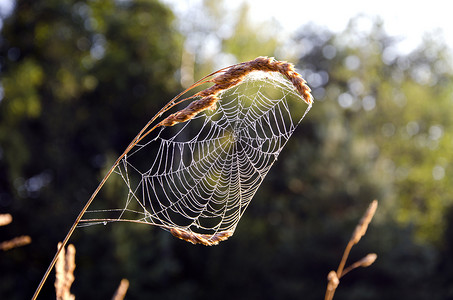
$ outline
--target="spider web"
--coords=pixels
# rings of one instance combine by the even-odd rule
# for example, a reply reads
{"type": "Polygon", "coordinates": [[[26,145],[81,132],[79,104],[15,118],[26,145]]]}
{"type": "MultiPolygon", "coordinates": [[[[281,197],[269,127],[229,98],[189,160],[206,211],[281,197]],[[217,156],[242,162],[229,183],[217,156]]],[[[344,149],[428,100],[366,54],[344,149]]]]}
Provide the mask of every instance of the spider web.
{"type": "Polygon", "coordinates": [[[254,71],[248,75],[243,82],[221,93],[215,111],[206,110],[189,121],[170,127],[160,127],[134,147],[119,163],[106,185],[107,191],[111,187],[126,200],[123,207],[118,209],[96,210],[88,211],[85,226],[96,223],[122,221],[145,223],[158,226],[168,230],[175,229],[210,236],[226,231],[233,232],[254,195],[295,129],[310,108],[288,80],[279,74],[259,71],[254,71]]]}

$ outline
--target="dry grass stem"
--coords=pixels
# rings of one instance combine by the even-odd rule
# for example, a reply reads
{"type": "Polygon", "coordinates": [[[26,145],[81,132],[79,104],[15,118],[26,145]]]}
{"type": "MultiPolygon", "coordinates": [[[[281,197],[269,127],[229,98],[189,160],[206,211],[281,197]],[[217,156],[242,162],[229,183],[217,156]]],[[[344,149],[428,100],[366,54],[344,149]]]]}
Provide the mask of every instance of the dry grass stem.
{"type": "Polygon", "coordinates": [[[326,291],[325,300],[329,300],[333,299],[335,291],[339,284],[339,279],[352,270],[358,267],[367,267],[374,263],[378,256],[374,253],[369,254],[360,260],[354,263],[345,269],[344,267],[350,252],[353,246],[359,242],[361,238],[365,235],[367,229],[377,209],[378,202],[375,199],[369,206],[367,210],[359,222],[355,229],[353,234],[346,247],[337,271],[331,271],[328,276],[328,285],[326,291]]]}
{"type": "Polygon", "coordinates": [[[378,203],[377,200],[373,200],[372,202],[363,216],[356,227],[352,236],[347,245],[345,250],[341,261],[339,266],[337,270],[337,274],[338,274],[340,278],[342,277],[343,269],[345,265],[346,261],[353,246],[359,242],[362,236],[364,236],[368,227],[368,226],[372,219],[376,211],[378,203]]]}
{"type": "MultiPolygon", "coordinates": [[[[22,235],[24,236],[19,236],[7,241],[4,241],[0,243],[0,250],[6,251],[15,248],[23,246],[31,243],[31,237],[27,235],[22,235]]],[[[11,215],[12,214],[0,214],[0,226],[5,226],[11,223],[13,219],[11,215]]]]}
{"type": "Polygon", "coordinates": [[[336,272],[334,271],[330,271],[327,278],[328,280],[328,285],[326,290],[325,299],[326,300],[330,300],[333,298],[334,292],[338,286],[339,284],[339,279],[336,272]]]}
{"type": "Polygon", "coordinates": [[[273,58],[263,57],[259,57],[254,60],[238,64],[225,69],[218,75],[207,81],[215,84],[204,90],[197,93],[192,97],[201,97],[201,99],[192,102],[185,108],[165,118],[160,124],[160,126],[172,126],[178,123],[185,122],[191,119],[199,113],[205,110],[216,110],[216,104],[219,99],[217,96],[220,92],[224,91],[240,83],[244,80],[245,76],[254,71],[275,72],[282,74],[291,82],[307,104],[312,104],[313,98],[310,92],[310,88],[306,85],[306,81],[295,71],[293,64],[286,62],[277,61],[273,58]]]}
{"type": "Polygon", "coordinates": [[[12,221],[12,216],[9,214],[0,214],[0,226],[4,226],[10,224],[12,221]]]}
{"type": "Polygon", "coordinates": [[[129,287],[129,281],[126,279],[122,279],[119,286],[114,295],[112,299],[113,300],[122,300],[124,299],[126,294],[129,287]]]}
{"type": "MultiPolygon", "coordinates": [[[[313,103],[313,98],[310,93],[310,89],[307,85],[305,80],[296,72],[292,64],[285,62],[280,62],[268,57],[259,57],[254,60],[225,68],[213,73],[198,81],[174,98],[168,103],[153,117],[149,121],[140,131],[124,151],[117,159],[105,175],[82,209],[63,240],[62,245],[56,253],[41,280],[32,298],[34,300],[37,298],[42,288],[62,251],[86,212],[110,176],[121,161],[133,148],[151,132],[157,128],[163,126],[172,126],[178,123],[187,121],[199,113],[207,109],[215,110],[218,99],[217,95],[221,92],[242,82],[246,75],[253,71],[277,72],[286,77],[300,94],[305,102],[309,105],[313,103]],[[193,101],[184,109],[172,114],[159,123],[154,122],[171,108],[184,101],[197,98],[201,98],[193,101]],[[202,84],[211,82],[215,84],[214,85],[190,97],[180,99],[182,95],[202,84]]],[[[208,237],[204,235],[193,235],[190,233],[176,229],[172,233],[182,239],[199,243],[206,240],[208,244],[214,244],[231,236],[230,232],[221,232],[208,237]]]]}
{"type": "Polygon", "coordinates": [[[342,277],[348,273],[352,270],[359,267],[367,267],[373,264],[377,258],[377,254],[373,253],[371,253],[369,254],[360,260],[354,263],[348,267],[344,269],[343,274],[342,272],[342,277]]]}
{"type": "MultiPolygon", "coordinates": [[[[54,284],[56,292],[56,300],[74,300],[75,296],[70,293],[70,289],[73,282],[75,278],[73,273],[75,269],[75,247],[71,244],[67,246],[67,251],[63,248],[60,253],[56,262],[55,268],[56,272],[56,279],[54,284]]],[[[58,243],[58,249],[62,248],[62,243],[58,243]]]]}
{"type": "Polygon", "coordinates": [[[0,243],[0,250],[6,251],[11,249],[23,246],[31,243],[31,237],[27,235],[22,236],[16,237],[10,240],[6,241],[0,243]]]}

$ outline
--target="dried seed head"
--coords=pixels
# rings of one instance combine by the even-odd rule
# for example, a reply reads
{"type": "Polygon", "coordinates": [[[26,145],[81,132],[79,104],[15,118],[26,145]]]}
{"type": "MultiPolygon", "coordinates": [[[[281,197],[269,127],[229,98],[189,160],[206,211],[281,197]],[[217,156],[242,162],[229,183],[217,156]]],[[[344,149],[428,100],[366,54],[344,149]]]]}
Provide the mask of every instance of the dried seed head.
{"type": "Polygon", "coordinates": [[[369,224],[371,221],[376,211],[378,203],[375,199],[369,206],[367,210],[357,226],[356,227],[351,239],[351,241],[356,245],[365,234],[369,224]]]}
{"type": "Polygon", "coordinates": [[[359,263],[361,267],[367,267],[374,263],[377,258],[377,254],[373,253],[371,253],[369,254],[363,258],[357,263],[359,263]]]}
{"type": "Polygon", "coordinates": [[[172,126],[178,123],[185,122],[191,119],[196,116],[200,112],[206,110],[216,110],[216,103],[219,99],[214,95],[209,95],[197,100],[192,102],[185,108],[169,116],[160,123],[161,126],[172,126]]]}
{"type": "MultiPolygon", "coordinates": [[[[75,296],[70,293],[71,286],[74,281],[75,259],[75,248],[71,243],[66,250],[63,248],[60,253],[57,260],[55,265],[56,275],[56,279],[54,284],[56,292],[57,300],[64,300],[75,299],[75,296]]],[[[62,243],[58,243],[58,249],[61,247],[62,243]]]]}
{"type": "Polygon", "coordinates": [[[205,234],[201,234],[190,232],[186,230],[175,228],[171,228],[170,231],[174,236],[188,242],[195,244],[202,244],[208,246],[217,245],[218,243],[227,239],[233,235],[233,231],[225,231],[216,233],[212,235],[205,234]]]}
{"type": "Polygon", "coordinates": [[[122,279],[119,286],[114,295],[112,299],[113,300],[120,300],[124,299],[126,294],[129,287],[129,281],[126,279],[122,279]]]}
{"type": "Polygon", "coordinates": [[[0,250],[6,251],[11,249],[23,246],[31,243],[31,237],[27,235],[23,235],[25,236],[19,236],[7,241],[1,242],[0,245],[0,250]]]}
{"type": "Polygon", "coordinates": [[[217,94],[234,86],[242,82],[247,74],[253,71],[277,72],[285,76],[293,85],[300,94],[305,102],[311,106],[313,99],[310,88],[307,85],[305,80],[294,70],[294,66],[290,63],[277,61],[273,58],[263,57],[259,57],[254,60],[232,66],[226,69],[218,75],[208,81],[215,84],[214,85],[199,92],[195,95],[202,99],[194,101],[185,108],[169,116],[158,125],[163,126],[172,126],[178,123],[185,122],[191,119],[199,113],[207,109],[214,110],[218,101],[217,94]]]}
{"type": "Polygon", "coordinates": [[[12,216],[9,214],[0,214],[0,226],[4,226],[10,224],[12,221],[12,216]]]}
{"type": "Polygon", "coordinates": [[[359,267],[367,267],[374,263],[377,258],[377,256],[375,253],[371,253],[369,254],[360,260],[354,263],[347,268],[343,270],[340,277],[342,277],[354,269],[358,268],[359,267]]]}

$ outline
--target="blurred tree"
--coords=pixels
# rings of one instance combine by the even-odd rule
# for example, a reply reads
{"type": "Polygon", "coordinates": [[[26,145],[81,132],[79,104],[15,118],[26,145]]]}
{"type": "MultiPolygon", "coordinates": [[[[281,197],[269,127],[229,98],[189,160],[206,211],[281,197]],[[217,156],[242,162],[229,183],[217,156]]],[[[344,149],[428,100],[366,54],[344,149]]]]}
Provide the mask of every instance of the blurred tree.
{"type": "Polygon", "coordinates": [[[192,4],[185,9],[178,11],[178,20],[177,25],[179,30],[184,37],[184,42],[181,60],[181,67],[180,72],[181,83],[184,87],[188,87],[195,81],[221,67],[228,65],[229,62],[225,62],[225,54],[221,52],[221,43],[222,39],[231,34],[231,21],[232,11],[226,6],[224,1],[204,0],[192,4]]]}
{"type": "MultiPolygon", "coordinates": [[[[315,93],[321,93],[319,99],[329,101],[336,100],[337,104],[335,108],[339,115],[334,119],[321,116],[327,126],[340,120],[347,123],[342,126],[335,125],[333,130],[344,130],[351,139],[345,141],[350,149],[347,154],[354,162],[359,162],[368,179],[372,178],[373,184],[379,183],[383,202],[389,213],[403,223],[415,225],[417,237],[430,242],[439,241],[443,234],[443,210],[452,205],[451,194],[451,180],[447,149],[450,145],[452,124],[449,117],[452,74],[447,48],[434,40],[426,41],[419,49],[408,55],[399,55],[396,48],[397,41],[386,35],[379,23],[375,23],[369,36],[360,35],[352,22],[348,32],[336,39],[336,45],[322,45],[310,52],[323,54],[318,59],[308,56],[303,57],[303,63],[308,62],[307,78],[314,80],[315,93]],[[329,71],[325,66],[331,51],[335,52],[329,71]],[[325,74],[330,78],[325,84],[315,87],[325,74]],[[361,161],[354,155],[362,155],[366,159],[361,161]]],[[[339,160],[346,159],[340,155],[341,148],[333,151],[339,160]]],[[[359,180],[365,177],[359,176],[358,180],[348,180],[363,187],[359,180]]],[[[336,137],[327,137],[326,145],[333,144],[328,140],[336,137]]]]}
{"type": "Polygon", "coordinates": [[[272,20],[258,24],[253,23],[250,17],[250,8],[246,1],[238,8],[236,19],[233,24],[232,33],[230,36],[222,40],[222,51],[232,55],[236,58],[237,62],[252,60],[257,56],[273,56],[280,42],[278,36],[279,29],[281,30],[280,25],[276,22],[272,20]]]}
{"type": "MultiPolygon", "coordinates": [[[[4,258],[16,264],[6,272],[11,280],[0,283],[0,294],[7,299],[23,299],[31,295],[51,258],[57,242],[63,238],[72,221],[97,184],[105,165],[118,155],[160,106],[173,96],[178,86],[173,78],[179,65],[181,37],[171,26],[173,14],[157,1],[103,1],[85,2],[65,0],[61,1],[17,1],[11,15],[4,20],[1,43],[1,65],[4,96],[0,103],[0,136],[1,154],[0,189],[1,209],[11,212],[22,228],[11,227],[8,235],[29,233],[35,242],[31,245],[4,258]]],[[[86,289],[75,293],[80,298],[103,298],[111,296],[117,285],[118,272],[108,272],[108,267],[114,259],[122,259],[123,253],[96,254],[103,250],[101,238],[88,235],[88,241],[76,245],[83,259],[84,249],[94,254],[86,263],[104,260],[99,271],[106,276],[98,290],[89,290],[99,273],[76,278],[76,285],[86,289]]],[[[108,231],[103,232],[105,246],[118,235],[108,231]]],[[[52,294],[51,278],[43,297],[48,299],[52,294]]],[[[117,206],[122,200],[113,198],[109,200],[117,206]]],[[[97,235],[100,231],[93,230],[92,234],[97,235]]]]}
{"type": "Polygon", "coordinates": [[[379,20],[375,20],[369,32],[360,32],[356,26],[357,18],[342,35],[335,36],[318,28],[307,27],[300,31],[299,41],[302,51],[299,65],[313,90],[317,102],[310,114],[308,128],[315,127],[312,138],[297,147],[303,147],[302,153],[307,153],[311,160],[307,163],[297,158],[288,161],[285,170],[294,170],[286,180],[279,172],[279,180],[289,182],[289,188],[311,200],[309,205],[290,210],[297,216],[308,213],[309,224],[317,224],[319,228],[342,228],[369,199],[378,198],[380,202],[378,217],[379,227],[379,239],[373,238],[377,253],[382,253],[376,266],[378,274],[368,282],[362,282],[353,292],[349,286],[335,296],[339,298],[362,299],[368,296],[398,298],[408,297],[422,299],[429,297],[443,299],[448,288],[432,277],[437,276],[437,267],[443,264],[439,251],[445,242],[446,211],[452,207],[452,189],[451,162],[448,155],[451,142],[452,121],[450,117],[453,74],[450,63],[449,50],[435,38],[428,40],[411,54],[403,55],[397,52],[397,40],[386,35],[379,20]],[[302,175],[296,176],[302,169],[307,171],[302,175]],[[360,287],[363,283],[367,288],[361,292],[360,287]]]}
{"type": "Polygon", "coordinates": [[[181,82],[183,86],[188,87],[196,80],[220,68],[239,62],[251,60],[259,56],[273,56],[278,46],[281,42],[279,35],[280,26],[273,21],[263,22],[259,24],[252,23],[249,5],[245,2],[233,9],[229,2],[214,0],[202,0],[179,13],[179,19],[178,26],[185,38],[181,66],[181,82]]]}

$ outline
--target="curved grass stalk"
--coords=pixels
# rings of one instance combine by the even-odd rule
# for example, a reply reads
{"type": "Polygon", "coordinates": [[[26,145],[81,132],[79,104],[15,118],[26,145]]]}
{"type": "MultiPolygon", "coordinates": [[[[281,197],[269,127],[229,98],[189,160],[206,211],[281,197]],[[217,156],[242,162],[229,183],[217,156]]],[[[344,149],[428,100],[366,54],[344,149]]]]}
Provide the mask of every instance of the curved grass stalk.
{"type": "MultiPolygon", "coordinates": [[[[237,64],[223,68],[204,77],[179,94],[166,104],[141,130],[128,146],[124,152],[120,155],[99,184],[80,212],[57,251],[34,294],[32,300],[36,299],[55,264],[59,255],[66,245],[84,215],[108,179],[120,162],[140,141],[157,128],[161,126],[172,126],[175,124],[188,121],[201,111],[208,109],[215,109],[215,105],[218,99],[217,94],[234,86],[243,81],[246,75],[253,71],[276,72],[281,74],[287,78],[301,95],[306,103],[311,106],[313,99],[310,93],[310,88],[306,85],[306,81],[294,70],[294,66],[290,63],[277,61],[272,58],[264,57],[259,57],[254,60],[237,64]],[[202,98],[192,102],[185,108],[167,117],[159,123],[155,124],[156,120],[173,107],[183,102],[197,97],[202,98]],[[186,98],[181,98],[184,94],[205,83],[214,83],[214,85],[186,98]]],[[[206,240],[206,236],[202,235],[194,235],[188,232],[176,231],[171,231],[174,236],[193,243],[202,243],[206,240]]],[[[231,235],[229,232],[223,232],[219,236],[215,236],[215,242],[222,240],[231,235]]]]}
{"type": "Polygon", "coordinates": [[[54,256],[49,266],[41,280],[32,298],[34,300],[37,298],[42,288],[54,266],[62,250],[65,247],[76,228],[79,224],[83,216],[90,206],[103,186],[120,162],[141,140],[158,127],[161,125],[157,124],[148,129],[159,117],[174,106],[194,97],[194,96],[189,97],[176,101],[184,94],[196,87],[204,83],[208,82],[208,78],[224,70],[222,69],[204,77],[182,92],[175,97],[162,108],[142,129],[139,133],[132,141],[125,150],[118,158],[106,174],[80,212],[54,256]]]}

